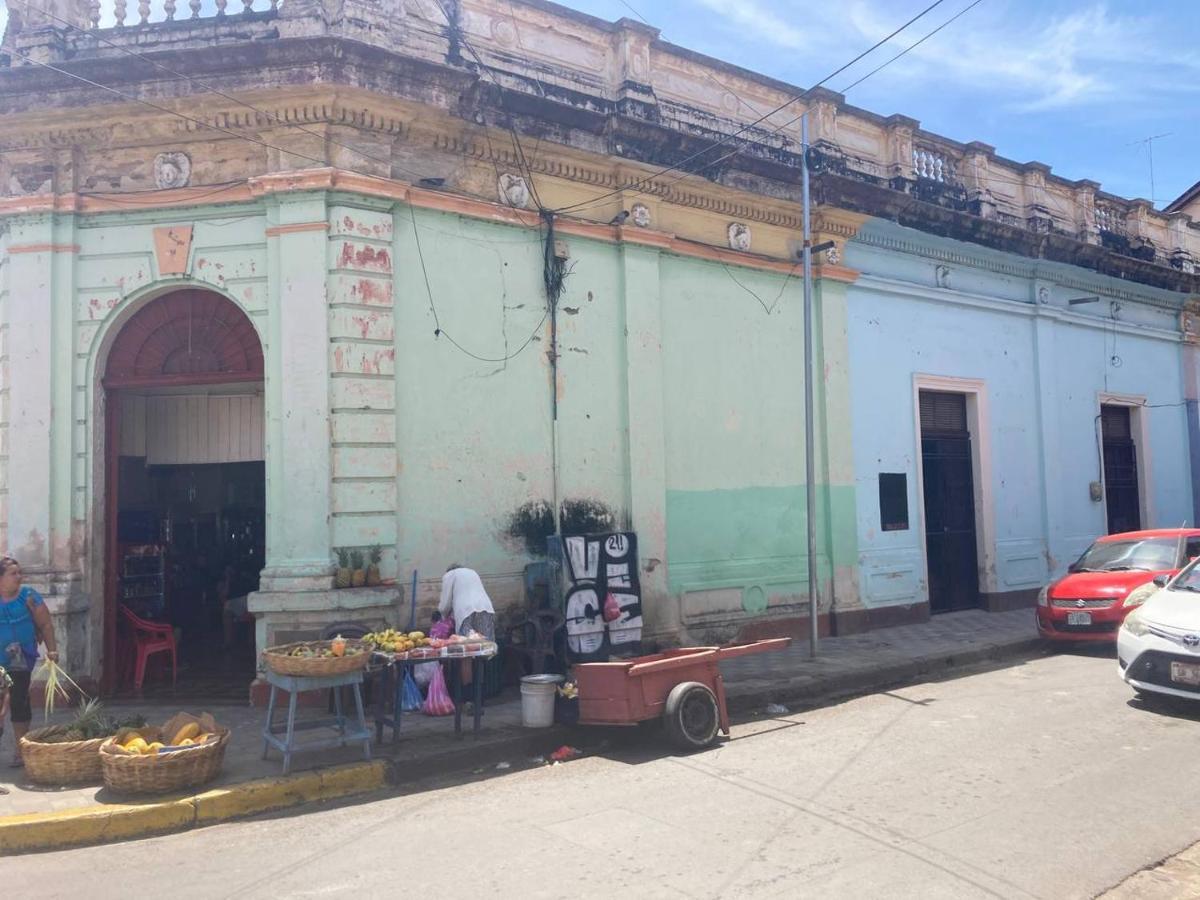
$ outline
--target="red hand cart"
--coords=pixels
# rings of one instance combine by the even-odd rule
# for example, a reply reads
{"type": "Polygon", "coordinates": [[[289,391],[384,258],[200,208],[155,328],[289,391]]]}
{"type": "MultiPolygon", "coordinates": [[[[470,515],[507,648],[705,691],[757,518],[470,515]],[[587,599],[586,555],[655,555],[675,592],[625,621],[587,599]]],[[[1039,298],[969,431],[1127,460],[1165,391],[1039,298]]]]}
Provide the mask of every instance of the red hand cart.
{"type": "Polygon", "coordinates": [[[683,749],[694,750],[709,746],[716,740],[718,730],[729,735],[729,722],[723,681],[718,665],[721,660],[755,653],[784,649],[792,643],[790,637],[716,647],[699,647],[675,649],[652,655],[601,663],[582,663],[574,666],[573,671],[577,682],[580,724],[599,725],[631,725],[661,717],[672,741],[683,749]]]}

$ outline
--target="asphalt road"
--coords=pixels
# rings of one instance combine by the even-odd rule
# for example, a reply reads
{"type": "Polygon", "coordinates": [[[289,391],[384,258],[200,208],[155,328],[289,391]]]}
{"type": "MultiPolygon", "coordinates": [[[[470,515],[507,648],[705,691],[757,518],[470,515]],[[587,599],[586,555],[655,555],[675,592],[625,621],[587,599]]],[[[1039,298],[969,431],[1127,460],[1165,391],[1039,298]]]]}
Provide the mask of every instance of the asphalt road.
{"type": "Polygon", "coordinates": [[[148,891],[173,897],[570,897],[1044,897],[1092,897],[1137,871],[1200,840],[1199,711],[1143,708],[1117,678],[1109,656],[1068,654],[1043,658],[986,673],[879,694],[818,710],[740,725],[721,747],[689,757],[664,754],[651,735],[626,733],[598,754],[553,767],[512,759],[513,768],[410,786],[400,795],[288,817],[263,818],[144,841],[3,860],[0,887],[12,896],[123,898],[148,891]]]}

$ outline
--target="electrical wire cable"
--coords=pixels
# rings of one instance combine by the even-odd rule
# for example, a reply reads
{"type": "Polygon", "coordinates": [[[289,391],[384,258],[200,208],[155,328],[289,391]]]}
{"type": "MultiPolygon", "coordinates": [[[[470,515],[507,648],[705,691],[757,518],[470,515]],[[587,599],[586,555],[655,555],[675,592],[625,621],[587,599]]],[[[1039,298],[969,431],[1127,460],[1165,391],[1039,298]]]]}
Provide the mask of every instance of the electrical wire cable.
{"type": "Polygon", "coordinates": [[[420,239],[420,228],[417,223],[413,206],[409,203],[408,208],[412,224],[418,259],[426,289],[430,310],[433,316],[435,327],[434,338],[443,337],[458,350],[474,360],[487,363],[505,363],[515,358],[533,343],[549,316],[549,307],[545,310],[538,324],[517,350],[499,357],[488,357],[477,354],[464,347],[448,332],[442,328],[436,306],[420,239]]]}
{"type": "Polygon", "coordinates": [[[429,177],[382,158],[377,157],[306,127],[300,123],[290,122],[269,111],[261,109],[241,99],[227,93],[198,78],[181,73],[145,55],[122,46],[93,31],[84,31],[69,21],[42,7],[29,3],[29,7],[73,30],[91,37],[129,56],[140,60],[160,70],[201,88],[203,93],[210,93],[250,110],[277,123],[328,142],[333,145],[354,153],[365,159],[387,166],[389,173],[394,169],[405,172],[418,180],[429,177]]]}
{"type": "MultiPolygon", "coordinates": [[[[808,96],[813,91],[855,64],[886,43],[924,16],[942,4],[946,0],[936,0],[885,37],[837,69],[803,92],[790,98],[767,113],[742,126],[736,131],[675,163],[641,179],[637,183],[644,183],[675,171],[711,151],[725,145],[790,106],[808,96]]],[[[586,205],[588,206],[612,196],[623,193],[636,186],[636,185],[616,189],[591,200],[556,209],[558,213],[572,211],[586,205]]]]}
{"type": "Polygon", "coordinates": [[[442,0],[433,0],[446,19],[447,27],[455,31],[458,41],[468,52],[475,61],[481,72],[487,76],[497,89],[497,99],[501,108],[508,120],[506,127],[512,140],[514,153],[518,167],[526,178],[529,191],[538,209],[544,209],[537,191],[532,171],[515,127],[512,123],[512,113],[505,102],[504,95],[504,88],[489,67],[482,59],[478,52],[462,32],[461,28],[452,18],[442,0]]]}
{"type": "MultiPolygon", "coordinates": [[[[954,21],[984,0],[975,0],[971,4],[952,17],[900,52],[853,83],[840,93],[844,93],[850,88],[858,85],[888,66],[892,64],[942,30],[954,21]]],[[[745,147],[738,147],[711,162],[684,172],[661,185],[654,185],[656,191],[661,191],[692,175],[697,175],[726,161],[742,152],[745,147]]],[[[615,194],[626,194],[632,190],[634,196],[645,194],[649,192],[635,189],[636,183],[627,187],[614,190],[587,201],[583,201],[570,207],[563,208],[575,211],[591,208],[602,203],[615,194]]],[[[760,143],[776,135],[781,131],[796,124],[807,112],[795,117],[772,129],[760,139],[760,143]]],[[[777,109],[781,109],[798,99],[802,98],[834,76],[830,75],[797,97],[777,109]]],[[[656,178],[668,170],[662,172],[653,174],[639,180],[643,184],[656,178]]],[[[842,71],[866,54],[865,53],[837,71],[842,71]]],[[[757,120],[760,122],[774,114],[773,112],[757,120]]],[[[907,24],[896,32],[892,36],[907,26],[907,24]]],[[[719,146],[721,142],[717,142],[713,147],[719,146]]],[[[891,35],[883,41],[885,42],[890,39],[891,35]]],[[[875,46],[880,46],[883,42],[875,46]]]]}

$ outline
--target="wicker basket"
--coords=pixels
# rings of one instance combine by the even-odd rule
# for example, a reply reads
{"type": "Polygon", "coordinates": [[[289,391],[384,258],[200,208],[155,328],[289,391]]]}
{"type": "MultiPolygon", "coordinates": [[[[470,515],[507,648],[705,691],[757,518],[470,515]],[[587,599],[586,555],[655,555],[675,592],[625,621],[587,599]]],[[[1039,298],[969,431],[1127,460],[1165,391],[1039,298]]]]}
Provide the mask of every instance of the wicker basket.
{"type": "Polygon", "coordinates": [[[263,652],[263,658],[268,668],[277,674],[290,676],[317,677],[340,675],[355,671],[365,667],[371,656],[370,649],[364,641],[346,639],[347,650],[354,648],[361,652],[339,657],[317,658],[296,657],[287,655],[293,649],[306,646],[315,649],[325,649],[331,645],[332,641],[319,641],[299,642],[267,648],[263,652]]]}
{"type": "MultiPolygon", "coordinates": [[[[123,752],[117,745],[117,737],[129,736],[131,730],[103,741],[98,751],[105,786],[114,792],[143,794],[148,793],[161,793],[202,784],[214,779],[221,769],[230,734],[228,728],[219,728],[212,733],[217,736],[201,744],[157,754],[140,755],[123,752]]],[[[149,727],[135,730],[147,740],[162,740],[162,728],[149,727]]]]}
{"type": "Polygon", "coordinates": [[[26,775],[34,783],[46,785],[60,785],[99,782],[102,776],[101,761],[98,751],[105,738],[55,743],[43,742],[44,738],[59,734],[65,730],[65,726],[52,726],[31,731],[21,738],[20,747],[26,775]]]}

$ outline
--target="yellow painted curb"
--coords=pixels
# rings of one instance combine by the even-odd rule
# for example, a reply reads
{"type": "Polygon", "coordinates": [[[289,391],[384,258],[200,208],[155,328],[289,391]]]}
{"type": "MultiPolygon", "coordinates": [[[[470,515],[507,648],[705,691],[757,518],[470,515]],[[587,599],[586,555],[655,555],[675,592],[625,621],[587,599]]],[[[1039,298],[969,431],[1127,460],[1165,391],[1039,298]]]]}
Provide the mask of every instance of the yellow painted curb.
{"type": "Polygon", "coordinates": [[[83,844],[101,843],[157,834],[189,828],[195,819],[195,809],[191,798],[176,798],[142,805],[99,805],[45,814],[29,814],[0,817],[0,853],[6,854],[71,847],[83,844]]]}
{"type": "Polygon", "coordinates": [[[377,789],[386,784],[388,768],[384,761],[374,761],[250,782],[213,789],[194,797],[197,824],[207,824],[316,801],[334,799],[377,789]]]}
{"type": "Polygon", "coordinates": [[[379,789],[387,783],[389,767],[386,761],[374,761],[311,771],[284,777],[264,779],[215,788],[193,796],[167,798],[140,804],[101,804],[58,812],[0,816],[0,855],[62,849],[88,844],[96,844],[185,830],[266,811],[283,809],[317,801],[336,799],[379,789]]]}

